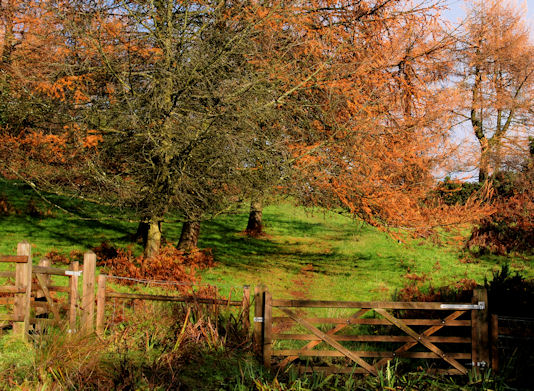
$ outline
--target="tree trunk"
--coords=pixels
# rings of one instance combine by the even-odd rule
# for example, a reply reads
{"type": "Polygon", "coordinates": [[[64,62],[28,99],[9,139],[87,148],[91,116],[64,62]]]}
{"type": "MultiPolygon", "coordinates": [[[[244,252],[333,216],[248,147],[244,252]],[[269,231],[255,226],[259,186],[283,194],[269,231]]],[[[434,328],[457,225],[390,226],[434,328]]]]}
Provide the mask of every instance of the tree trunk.
{"type": "Polygon", "coordinates": [[[190,251],[197,248],[200,230],[200,220],[188,220],[183,223],[181,235],[177,247],[178,249],[186,251],[190,251]]]}
{"type": "Polygon", "coordinates": [[[157,254],[158,254],[160,248],[161,242],[161,222],[158,218],[157,220],[152,219],[150,222],[146,223],[148,226],[145,248],[144,252],[145,258],[150,258],[157,254]]]}
{"type": "Polygon", "coordinates": [[[148,239],[149,225],[150,224],[146,221],[140,221],[138,225],[137,230],[133,237],[133,241],[137,243],[142,243],[143,247],[145,247],[148,239]]]}
{"type": "Polygon", "coordinates": [[[247,227],[245,231],[247,235],[255,237],[263,235],[262,210],[263,207],[261,198],[257,200],[253,200],[251,203],[247,227]]]}
{"type": "Polygon", "coordinates": [[[479,166],[479,176],[478,178],[480,184],[487,180],[489,176],[490,156],[490,149],[487,140],[483,139],[484,140],[479,140],[481,144],[481,152],[479,166]]]}

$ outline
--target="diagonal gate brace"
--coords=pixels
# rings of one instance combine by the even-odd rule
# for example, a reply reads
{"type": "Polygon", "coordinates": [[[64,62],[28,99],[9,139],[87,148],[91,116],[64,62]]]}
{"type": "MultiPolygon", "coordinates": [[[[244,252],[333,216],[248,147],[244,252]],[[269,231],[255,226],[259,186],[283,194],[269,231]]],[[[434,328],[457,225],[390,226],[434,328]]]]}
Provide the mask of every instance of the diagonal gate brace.
{"type": "Polygon", "coordinates": [[[298,323],[310,331],[319,338],[326,343],[347,357],[361,366],[370,373],[374,375],[378,374],[376,368],[369,364],[360,357],[340,344],[329,335],[321,331],[312,325],[311,323],[304,319],[299,318],[294,312],[288,309],[284,308],[280,308],[280,310],[287,314],[291,318],[298,323]]]}
{"type": "Polygon", "coordinates": [[[412,329],[399,319],[396,318],[383,309],[375,308],[374,311],[382,316],[386,319],[391,323],[399,328],[414,339],[415,341],[420,343],[448,363],[465,375],[468,372],[466,368],[456,360],[451,357],[449,357],[440,349],[428,340],[424,334],[419,334],[412,329]]]}

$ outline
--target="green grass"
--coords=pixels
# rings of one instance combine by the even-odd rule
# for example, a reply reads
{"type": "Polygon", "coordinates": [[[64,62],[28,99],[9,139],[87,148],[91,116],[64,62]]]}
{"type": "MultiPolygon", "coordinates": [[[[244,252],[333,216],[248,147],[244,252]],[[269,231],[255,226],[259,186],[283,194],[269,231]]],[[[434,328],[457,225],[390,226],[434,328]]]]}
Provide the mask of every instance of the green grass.
{"type": "MultiPolygon", "coordinates": [[[[266,207],[263,214],[267,234],[266,238],[248,238],[242,234],[247,218],[247,211],[218,217],[202,224],[200,246],[212,248],[217,262],[217,266],[202,272],[202,282],[218,285],[222,294],[241,290],[242,285],[252,285],[263,283],[278,297],[343,300],[365,300],[390,298],[394,292],[405,285],[407,273],[426,277],[425,284],[437,286],[453,284],[462,279],[473,279],[480,283],[502,264],[507,263],[527,277],[533,277],[532,256],[501,257],[495,256],[469,257],[469,263],[461,260],[466,256],[458,245],[444,244],[453,233],[441,232],[441,245],[429,240],[409,240],[401,244],[386,233],[346,216],[318,208],[308,209],[297,207],[287,201],[266,207]]],[[[0,216],[0,254],[15,253],[17,241],[26,240],[32,243],[34,256],[36,260],[52,249],[67,254],[74,250],[85,252],[105,241],[120,247],[132,246],[130,239],[137,226],[135,220],[126,213],[91,203],[51,196],[53,200],[86,219],[80,219],[48,206],[27,186],[21,183],[1,180],[0,185],[0,197],[5,197],[20,212],[6,216],[0,216]],[[52,216],[31,217],[26,213],[32,201],[40,211],[52,210],[52,216]],[[86,218],[104,218],[99,221],[86,218]],[[109,217],[121,215],[122,219],[109,217]]],[[[180,235],[181,223],[163,223],[164,238],[171,243],[176,243],[180,235]]],[[[139,254],[142,250],[139,245],[133,245],[133,251],[139,254]]]]}

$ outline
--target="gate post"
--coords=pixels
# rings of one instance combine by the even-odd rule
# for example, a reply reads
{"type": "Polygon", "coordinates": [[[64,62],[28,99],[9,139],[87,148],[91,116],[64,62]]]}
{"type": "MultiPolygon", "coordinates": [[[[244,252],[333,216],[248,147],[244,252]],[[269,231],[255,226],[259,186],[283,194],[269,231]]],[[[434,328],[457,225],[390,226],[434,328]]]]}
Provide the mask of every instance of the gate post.
{"type": "Polygon", "coordinates": [[[272,297],[270,292],[267,289],[264,293],[264,303],[263,326],[263,360],[264,366],[268,369],[272,368],[271,367],[272,341],[272,297]]]}
{"type": "Polygon", "coordinates": [[[16,263],[16,287],[20,289],[25,289],[25,293],[18,292],[15,301],[14,314],[18,322],[13,322],[14,334],[20,334],[25,339],[29,331],[30,313],[31,308],[30,308],[32,273],[31,244],[26,241],[24,241],[17,244],[17,255],[22,256],[27,256],[27,263],[16,263]],[[18,323],[22,321],[24,323],[18,323]]]}
{"type": "Polygon", "coordinates": [[[472,304],[483,304],[482,309],[471,310],[472,336],[472,361],[473,367],[478,372],[482,368],[488,367],[490,363],[489,334],[489,322],[488,299],[487,290],[484,288],[475,288],[473,291],[473,295],[472,304]]]}
{"type": "Polygon", "coordinates": [[[79,261],[72,261],[70,270],[71,272],[69,280],[69,328],[70,332],[74,332],[76,330],[76,326],[78,307],[78,295],[79,297],[78,289],[79,261]]]}
{"type": "MultiPolygon", "coordinates": [[[[49,313],[46,307],[37,307],[38,303],[43,304],[47,303],[45,295],[43,291],[38,289],[36,290],[34,299],[35,301],[35,315],[36,319],[34,329],[41,334],[44,330],[43,323],[38,323],[37,320],[41,318],[47,319],[49,317],[49,313]]],[[[50,267],[51,263],[49,259],[44,258],[39,261],[38,266],[43,267],[50,267]]],[[[51,284],[51,280],[50,275],[43,275],[42,279],[43,279],[47,288],[51,284]]]]}
{"type": "Polygon", "coordinates": [[[94,329],[94,320],[95,294],[95,280],[96,258],[96,254],[93,252],[87,252],[84,254],[83,275],[82,307],[82,311],[81,327],[84,332],[92,332],[94,329]]]}
{"type": "Polygon", "coordinates": [[[255,305],[254,316],[253,341],[254,351],[260,358],[262,356],[263,338],[263,325],[264,303],[264,296],[265,286],[261,284],[255,287],[254,301],[255,305]]]}
{"type": "Polygon", "coordinates": [[[250,288],[248,285],[244,285],[246,286],[243,286],[243,293],[241,309],[242,315],[242,323],[243,329],[247,337],[249,336],[250,328],[250,288]]]}
{"type": "Polygon", "coordinates": [[[96,331],[98,335],[102,335],[104,331],[105,315],[106,288],[106,284],[107,276],[101,273],[98,277],[97,300],[97,304],[96,327],[96,331]]]}

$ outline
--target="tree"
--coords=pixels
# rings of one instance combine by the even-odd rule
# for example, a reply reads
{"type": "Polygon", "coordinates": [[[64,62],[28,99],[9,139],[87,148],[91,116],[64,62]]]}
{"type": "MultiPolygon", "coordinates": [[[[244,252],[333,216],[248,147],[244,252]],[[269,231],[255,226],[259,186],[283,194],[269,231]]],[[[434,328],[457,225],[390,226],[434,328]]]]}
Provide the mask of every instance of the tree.
{"type": "Polygon", "coordinates": [[[94,3],[75,2],[77,13],[62,23],[72,36],[69,45],[77,47],[74,64],[61,64],[61,70],[72,75],[86,75],[91,81],[86,94],[87,102],[75,108],[76,121],[81,127],[92,130],[100,139],[98,150],[90,162],[91,179],[103,192],[92,196],[106,197],[106,201],[134,208],[138,214],[149,226],[145,254],[149,256],[159,249],[162,222],[169,210],[178,210],[186,221],[196,221],[202,215],[219,212],[235,201],[241,189],[246,189],[250,161],[265,161],[272,155],[270,151],[279,147],[275,128],[260,128],[261,124],[272,122],[278,90],[269,77],[269,68],[259,68],[250,60],[256,57],[256,44],[261,22],[252,18],[255,10],[244,3],[206,2],[183,3],[173,0],[163,0],[153,2],[121,1],[94,3]]]}
{"type": "MultiPolygon", "coordinates": [[[[532,119],[532,104],[534,81],[534,48],[531,43],[529,33],[524,20],[524,12],[508,2],[494,1],[473,1],[464,28],[464,32],[459,39],[459,69],[461,73],[460,88],[469,100],[465,117],[469,119],[473,132],[480,146],[480,156],[478,165],[480,182],[485,181],[491,173],[501,169],[506,152],[504,148],[512,148],[517,138],[521,150],[526,151],[528,127],[532,119]]],[[[518,153],[515,148],[511,153],[518,153]]]]}

